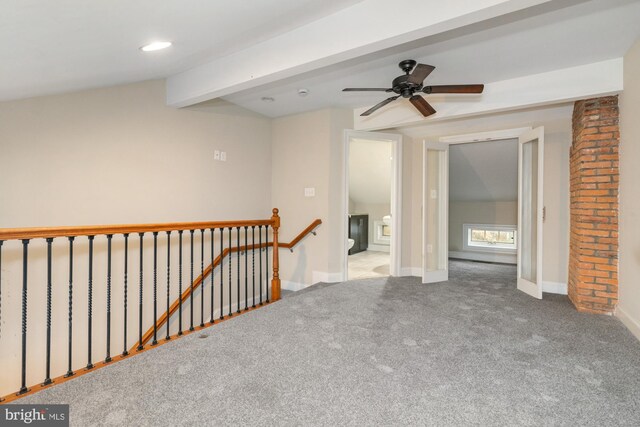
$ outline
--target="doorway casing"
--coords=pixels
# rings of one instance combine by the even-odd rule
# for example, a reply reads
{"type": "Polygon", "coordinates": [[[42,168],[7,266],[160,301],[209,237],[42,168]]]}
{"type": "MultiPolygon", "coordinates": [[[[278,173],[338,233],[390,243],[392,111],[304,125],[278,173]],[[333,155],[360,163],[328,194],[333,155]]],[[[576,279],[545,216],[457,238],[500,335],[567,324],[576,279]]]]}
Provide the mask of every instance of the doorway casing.
{"type": "Polygon", "coordinates": [[[343,204],[342,211],[343,215],[342,228],[342,234],[343,238],[341,243],[343,254],[342,270],[343,280],[348,280],[348,231],[349,209],[349,162],[350,142],[354,139],[359,139],[390,142],[392,149],[391,192],[391,230],[392,228],[390,247],[390,276],[400,276],[401,266],[402,206],[402,135],[399,134],[345,130],[344,135],[343,178],[343,204]]]}

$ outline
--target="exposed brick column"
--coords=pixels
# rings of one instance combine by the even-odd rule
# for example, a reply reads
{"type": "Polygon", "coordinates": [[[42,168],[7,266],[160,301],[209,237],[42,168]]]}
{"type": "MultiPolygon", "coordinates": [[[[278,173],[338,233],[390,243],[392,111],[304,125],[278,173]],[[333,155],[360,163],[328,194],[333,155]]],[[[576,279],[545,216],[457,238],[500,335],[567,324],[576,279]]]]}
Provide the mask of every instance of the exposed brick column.
{"type": "Polygon", "coordinates": [[[570,154],[570,248],[568,290],[569,297],[579,311],[599,313],[612,313],[618,300],[618,243],[619,125],[618,96],[612,96],[579,101],[575,103],[573,115],[573,139],[570,154]]]}

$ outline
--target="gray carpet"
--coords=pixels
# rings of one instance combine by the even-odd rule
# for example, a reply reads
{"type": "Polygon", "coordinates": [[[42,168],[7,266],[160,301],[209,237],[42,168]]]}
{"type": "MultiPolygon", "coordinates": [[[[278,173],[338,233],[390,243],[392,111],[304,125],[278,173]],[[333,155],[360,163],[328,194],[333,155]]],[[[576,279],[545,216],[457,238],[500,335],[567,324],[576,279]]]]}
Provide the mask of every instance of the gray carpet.
{"type": "Polygon", "coordinates": [[[572,308],[566,297],[547,295],[539,302],[515,290],[515,269],[510,266],[453,261],[450,282],[422,286],[417,278],[370,279],[320,287],[291,295],[282,301],[207,330],[205,339],[196,334],[26,398],[19,403],[71,403],[71,425],[570,425],[640,425],[640,343],[613,317],[580,314],[572,308]]]}

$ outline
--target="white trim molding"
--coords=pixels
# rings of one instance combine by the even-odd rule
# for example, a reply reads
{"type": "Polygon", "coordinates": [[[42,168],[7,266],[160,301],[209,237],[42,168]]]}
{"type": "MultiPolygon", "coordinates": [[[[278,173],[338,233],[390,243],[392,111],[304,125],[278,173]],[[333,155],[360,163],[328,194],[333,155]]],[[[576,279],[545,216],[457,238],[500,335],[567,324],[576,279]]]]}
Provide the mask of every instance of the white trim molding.
{"type": "Polygon", "coordinates": [[[310,284],[305,284],[296,282],[288,281],[283,281],[285,280],[281,281],[281,289],[292,291],[298,291],[306,288],[312,285],[310,284]]]}
{"type": "Polygon", "coordinates": [[[548,293],[564,295],[568,295],[568,288],[567,283],[548,281],[542,281],[542,289],[543,293],[548,293]]]}
{"type": "Polygon", "coordinates": [[[639,341],[640,339],[640,321],[635,319],[627,312],[618,305],[615,311],[615,315],[629,330],[639,341]]]}
{"type": "Polygon", "coordinates": [[[320,282],[327,283],[336,283],[341,282],[345,280],[345,275],[341,272],[332,273],[319,271],[312,271],[312,285],[320,282]]]}
{"type": "Polygon", "coordinates": [[[489,252],[471,251],[449,251],[449,258],[453,258],[460,259],[476,261],[491,262],[511,264],[517,264],[517,258],[516,254],[494,253],[489,252]]]}

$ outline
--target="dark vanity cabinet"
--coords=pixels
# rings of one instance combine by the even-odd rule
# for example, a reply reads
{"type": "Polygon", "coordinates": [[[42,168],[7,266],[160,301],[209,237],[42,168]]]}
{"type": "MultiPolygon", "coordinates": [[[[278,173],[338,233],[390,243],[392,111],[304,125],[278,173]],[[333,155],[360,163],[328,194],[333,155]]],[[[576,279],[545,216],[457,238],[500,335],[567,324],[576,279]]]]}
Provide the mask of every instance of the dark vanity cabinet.
{"type": "Polygon", "coordinates": [[[353,246],[349,251],[349,256],[359,252],[367,250],[368,246],[368,214],[363,214],[361,215],[349,215],[349,238],[354,240],[355,242],[353,246]]]}

